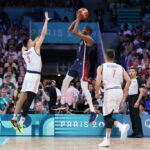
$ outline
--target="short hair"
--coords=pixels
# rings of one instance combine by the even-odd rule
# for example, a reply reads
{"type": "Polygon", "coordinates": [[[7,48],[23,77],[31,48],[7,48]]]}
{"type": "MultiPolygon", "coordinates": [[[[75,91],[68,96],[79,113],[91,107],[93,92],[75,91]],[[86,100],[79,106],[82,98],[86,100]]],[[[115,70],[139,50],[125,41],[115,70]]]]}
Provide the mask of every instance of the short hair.
{"type": "Polygon", "coordinates": [[[28,41],[29,41],[29,37],[26,37],[23,41],[23,46],[26,47],[27,47],[28,41]]]}
{"type": "Polygon", "coordinates": [[[130,67],[129,70],[133,69],[133,71],[134,69],[137,74],[138,72],[138,71],[136,67],[130,67]]]}
{"type": "Polygon", "coordinates": [[[93,33],[93,29],[89,26],[85,26],[85,27],[88,31],[90,35],[93,33]]]}
{"type": "Polygon", "coordinates": [[[93,105],[99,105],[99,104],[96,100],[95,102],[94,100],[93,105]]]}
{"type": "Polygon", "coordinates": [[[6,75],[5,78],[5,79],[9,77],[10,78],[11,78],[10,75],[6,75]]]}
{"type": "Polygon", "coordinates": [[[114,60],[115,58],[115,51],[111,49],[107,49],[105,53],[108,59],[110,60],[114,60]]]}

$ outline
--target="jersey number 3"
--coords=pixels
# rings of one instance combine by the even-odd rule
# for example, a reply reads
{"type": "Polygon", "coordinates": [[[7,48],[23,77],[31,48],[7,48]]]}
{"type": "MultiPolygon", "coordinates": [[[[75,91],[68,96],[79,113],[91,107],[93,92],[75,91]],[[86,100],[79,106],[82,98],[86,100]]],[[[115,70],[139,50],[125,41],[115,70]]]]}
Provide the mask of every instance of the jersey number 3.
{"type": "Polygon", "coordinates": [[[27,55],[28,63],[31,63],[30,57],[28,56],[27,55]]]}
{"type": "Polygon", "coordinates": [[[117,70],[113,69],[113,79],[115,77],[116,71],[117,70]]]}

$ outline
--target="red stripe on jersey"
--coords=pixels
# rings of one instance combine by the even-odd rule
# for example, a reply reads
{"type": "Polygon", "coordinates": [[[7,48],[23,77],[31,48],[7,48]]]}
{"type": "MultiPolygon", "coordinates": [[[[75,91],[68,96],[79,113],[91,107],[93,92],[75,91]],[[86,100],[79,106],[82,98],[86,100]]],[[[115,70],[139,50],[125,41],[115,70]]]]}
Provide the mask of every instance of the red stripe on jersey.
{"type": "Polygon", "coordinates": [[[86,54],[85,58],[83,72],[83,81],[86,81],[87,83],[88,79],[88,59],[86,54]]]}

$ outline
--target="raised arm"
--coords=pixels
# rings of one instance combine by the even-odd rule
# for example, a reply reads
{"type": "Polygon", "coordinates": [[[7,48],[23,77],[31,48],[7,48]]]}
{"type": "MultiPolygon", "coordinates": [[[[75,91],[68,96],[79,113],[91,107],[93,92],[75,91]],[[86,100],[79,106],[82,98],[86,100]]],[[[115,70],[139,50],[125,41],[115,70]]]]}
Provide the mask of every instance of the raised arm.
{"type": "Polygon", "coordinates": [[[73,33],[74,34],[78,37],[85,41],[86,41],[86,42],[88,46],[92,46],[93,44],[93,40],[89,35],[85,35],[82,33],[78,31],[79,21],[80,23],[81,17],[82,19],[81,13],[79,10],[77,13],[77,18],[74,26],[73,33]]]}
{"type": "Polygon", "coordinates": [[[97,70],[96,84],[96,91],[95,98],[98,99],[99,97],[99,93],[101,85],[102,75],[102,66],[99,66],[97,70]]]}
{"type": "Polygon", "coordinates": [[[40,48],[43,42],[47,32],[47,26],[48,22],[50,19],[48,16],[48,12],[45,12],[45,21],[41,34],[39,38],[36,42],[35,44],[35,48],[36,52],[40,55],[40,48]]]}
{"type": "Polygon", "coordinates": [[[68,29],[69,32],[73,32],[76,21],[77,20],[74,20],[68,29]]]}

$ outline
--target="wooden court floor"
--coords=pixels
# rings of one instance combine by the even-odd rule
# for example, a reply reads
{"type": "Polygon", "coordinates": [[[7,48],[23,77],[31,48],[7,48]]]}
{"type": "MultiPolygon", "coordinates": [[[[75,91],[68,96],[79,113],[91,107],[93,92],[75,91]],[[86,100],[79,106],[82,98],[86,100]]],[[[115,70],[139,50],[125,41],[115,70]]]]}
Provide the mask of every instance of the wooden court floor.
{"type": "Polygon", "coordinates": [[[150,150],[150,138],[134,139],[128,139],[124,142],[122,142],[118,139],[120,138],[112,138],[111,141],[111,147],[107,148],[102,148],[98,147],[98,144],[104,139],[100,138],[72,138],[66,137],[68,138],[58,137],[43,137],[38,138],[34,137],[16,137],[10,138],[8,137],[3,145],[0,146],[0,150],[107,150],[105,149],[110,150],[150,150]]]}

